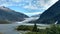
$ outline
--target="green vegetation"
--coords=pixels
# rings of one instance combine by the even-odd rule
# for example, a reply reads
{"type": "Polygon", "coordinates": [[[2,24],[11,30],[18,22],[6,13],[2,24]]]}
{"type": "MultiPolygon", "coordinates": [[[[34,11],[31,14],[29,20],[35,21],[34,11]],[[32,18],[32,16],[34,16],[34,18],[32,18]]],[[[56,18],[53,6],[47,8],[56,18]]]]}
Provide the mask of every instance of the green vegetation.
{"type": "Polygon", "coordinates": [[[47,32],[45,33],[50,34],[60,34],[60,26],[58,25],[52,25],[51,28],[46,28],[47,32]]]}
{"type": "Polygon", "coordinates": [[[41,33],[42,32],[29,32],[24,34],[47,34],[45,32],[41,33]]]}
{"type": "Polygon", "coordinates": [[[37,32],[28,32],[25,34],[60,34],[60,26],[58,25],[53,25],[49,28],[43,29],[39,29],[39,31],[37,32]]]}
{"type": "Polygon", "coordinates": [[[40,34],[40,32],[27,32],[29,33],[25,33],[28,34],[40,34]]]}
{"type": "Polygon", "coordinates": [[[36,24],[35,22],[34,26],[31,26],[21,25],[16,28],[17,31],[23,30],[21,31],[29,31],[36,32],[40,30],[38,29],[36,24]]]}
{"type": "Polygon", "coordinates": [[[17,27],[16,30],[19,31],[29,31],[27,30],[32,31],[33,27],[34,26],[31,26],[21,25],[17,27]]]}
{"type": "Polygon", "coordinates": [[[42,29],[38,29],[36,24],[33,26],[31,26],[21,25],[16,28],[19,32],[21,30],[26,31],[30,31],[26,33],[24,34],[60,34],[60,26],[58,25],[52,25],[48,27],[50,28],[42,29]]]}
{"type": "Polygon", "coordinates": [[[32,30],[33,32],[37,32],[38,30],[36,23],[35,22],[33,29],[32,30]]]}

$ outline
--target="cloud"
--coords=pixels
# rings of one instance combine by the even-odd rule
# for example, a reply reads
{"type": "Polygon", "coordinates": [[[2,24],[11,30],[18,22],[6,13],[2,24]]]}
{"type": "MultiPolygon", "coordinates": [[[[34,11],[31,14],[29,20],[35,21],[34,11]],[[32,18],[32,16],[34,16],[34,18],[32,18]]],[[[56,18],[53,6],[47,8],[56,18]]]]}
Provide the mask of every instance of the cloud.
{"type": "Polygon", "coordinates": [[[59,0],[38,0],[36,4],[37,4],[38,7],[42,7],[42,9],[47,9],[59,0]]]}
{"type": "Polygon", "coordinates": [[[34,9],[32,10],[39,9],[47,9],[48,8],[56,2],[58,0],[0,0],[0,5],[3,6],[19,6],[26,9],[34,9]]]}
{"type": "MultiPolygon", "coordinates": [[[[12,9],[14,5],[15,6],[16,6],[20,8],[21,9],[23,10],[20,11],[18,8],[18,12],[19,11],[25,13],[25,14],[30,16],[43,13],[44,11],[45,10],[46,10],[50,7],[59,0],[0,0],[0,6],[4,6],[8,7],[12,6],[12,9]],[[26,11],[23,11],[24,10],[26,11]]],[[[13,9],[17,10],[16,8],[13,9]]]]}
{"type": "Polygon", "coordinates": [[[22,0],[0,0],[0,6],[21,6],[23,4],[19,3],[23,1],[22,0]]]}
{"type": "MultiPolygon", "coordinates": [[[[38,12],[41,12],[42,10],[45,10],[47,9],[54,4],[55,2],[57,2],[58,0],[0,0],[0,6],[19,6],[20,8],[27,9],[26,11],[33,13],[33,14],[37,14],[38,12]],[[36,12],[32,10],[38,10],[36,11],[37,13],[33,13],[33,12],[36,12]],[[39,11],[38,11],[39,10],[39,11]]],[[[28,13],[29,14],[29,13],[28,13]]]]}
{"type": "Polygon", "coordinates": [[[41,8],[41,7],[39,4],[41,4],[41,3],[38,4],[38,1],[41,2],[41,1],[37,0],[33,0],[27,3],[29,3],[29,4],[22,7],[26,9],[31,9],[36,10],[34,9],[39,9],[40,6],[40,10],[41,8]],[[39,7],[37,6],[39,5],[39,7]]]}
{"type": "Polygon", "coordinates": [[[44,12],[33,12],[31,13],[25,13],[25,14],[30,16],[35,15],[42,14],[44,12]]]}
{"type": "Polygon", "coordinates": [[[50,0],[46,3],[45,8],[47,9],[56,3],[58,0],[50,0]]]}
{"type": "Polygon", "coordinates": [[[45,9],[45,10],[52,6],[52,5],[58,1],[59,0],[34,0],[36,1],[31,1],[30,0],[29,5],[26,5],[22,7],[26,9],[31,9],[35,10],[38,9],[36,10],[41,9],[45,9]]]}
{"type": "Polygon", "coordinates": [[[24,6],[23,8],[28,9],[39,9],[37,7],[30,5],[26,5],[28,6],[24,6]]]}
{"type": "Polygon", "coordinates": [[[23,1],[21,0],[12,0],[13,2],[17,2],[18,3],[23,1]]]}

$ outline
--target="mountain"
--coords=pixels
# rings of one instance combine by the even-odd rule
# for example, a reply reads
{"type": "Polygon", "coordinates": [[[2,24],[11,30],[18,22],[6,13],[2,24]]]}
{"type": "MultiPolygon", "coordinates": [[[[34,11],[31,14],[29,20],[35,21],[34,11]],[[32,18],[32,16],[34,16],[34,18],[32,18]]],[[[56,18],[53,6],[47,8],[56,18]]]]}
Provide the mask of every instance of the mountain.
{"type": "Polygon", "coordinates": [[[0,8],[0,21],[13,21],[11,22],[19,21],[23,21],[25,19],[23,18],[28,18],[28,16],[22,13],[17,12],[6,7],[2,6],[0,8]]]}
{"type": "Polygon", "coordinates": [[[34,22],[38,23],[51,24],[55,23],[57,21],[59,25],[60,23],[60,0],[57,2],[52,6],[40,15],[40,18],[36,21],[34,22]]]}
{"type": "Polygon", "coordinates": [[[31,16],[32,17],[40,17],[40,14],[35,15],[31,16]]]}
{"type": "Polygon", "coordinates": [[[34,15],[30,17],[31,20],[27,22],[30,23],[35,23],[36,20],[39,19],[39,18],[41,14],[36,14],[38,15],[34,15]],[[32,18],[34,19],[31,19],[32,18]]]}

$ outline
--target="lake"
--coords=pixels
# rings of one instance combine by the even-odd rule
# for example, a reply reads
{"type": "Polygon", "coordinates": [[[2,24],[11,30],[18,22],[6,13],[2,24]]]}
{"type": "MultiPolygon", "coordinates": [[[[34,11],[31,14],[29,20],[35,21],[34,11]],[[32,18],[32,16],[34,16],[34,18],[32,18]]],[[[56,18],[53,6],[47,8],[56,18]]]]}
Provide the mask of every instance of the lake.
{"type": "Polygon", "coordinates": [[[19,34],[19,32],[13,29],[17,26],[19,25],[17,24],[0,24],[0,32],[2,32],[4,34],[19,34]]]}
{"type": "MultiPolygon", "coordinates": [[[[34,25],[32,24],[0,24],[0,32],[2,32],[4,34],[23,34],[15,30],[16,26],[21,25],[34,25]]],[[[40,24],[40,26],[44,25],[42,26],[48,26],[46,25],[40,24]]],[[[38,23],[37,25],[39,25],[38,23]]]]}

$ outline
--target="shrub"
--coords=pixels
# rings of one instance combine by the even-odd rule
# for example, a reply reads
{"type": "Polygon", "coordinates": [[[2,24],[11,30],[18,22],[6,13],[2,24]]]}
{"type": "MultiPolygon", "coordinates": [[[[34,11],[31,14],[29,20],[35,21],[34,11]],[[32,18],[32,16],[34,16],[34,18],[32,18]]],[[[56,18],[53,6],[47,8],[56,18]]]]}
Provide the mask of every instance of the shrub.
{"type": "Polygon", "coordinates": [[[51,28],[47,28],[46,31],[47,34],[60,34],[60,27],[56,25],[52,25],[51,28]]]}
{"type": "Polygon", "coordinates": [[[22,30],[23,31],[32,31],[33,27],[34,26],[31,26],[21,25],[17,27],[16,30],[18,31],[22,30]]]}

